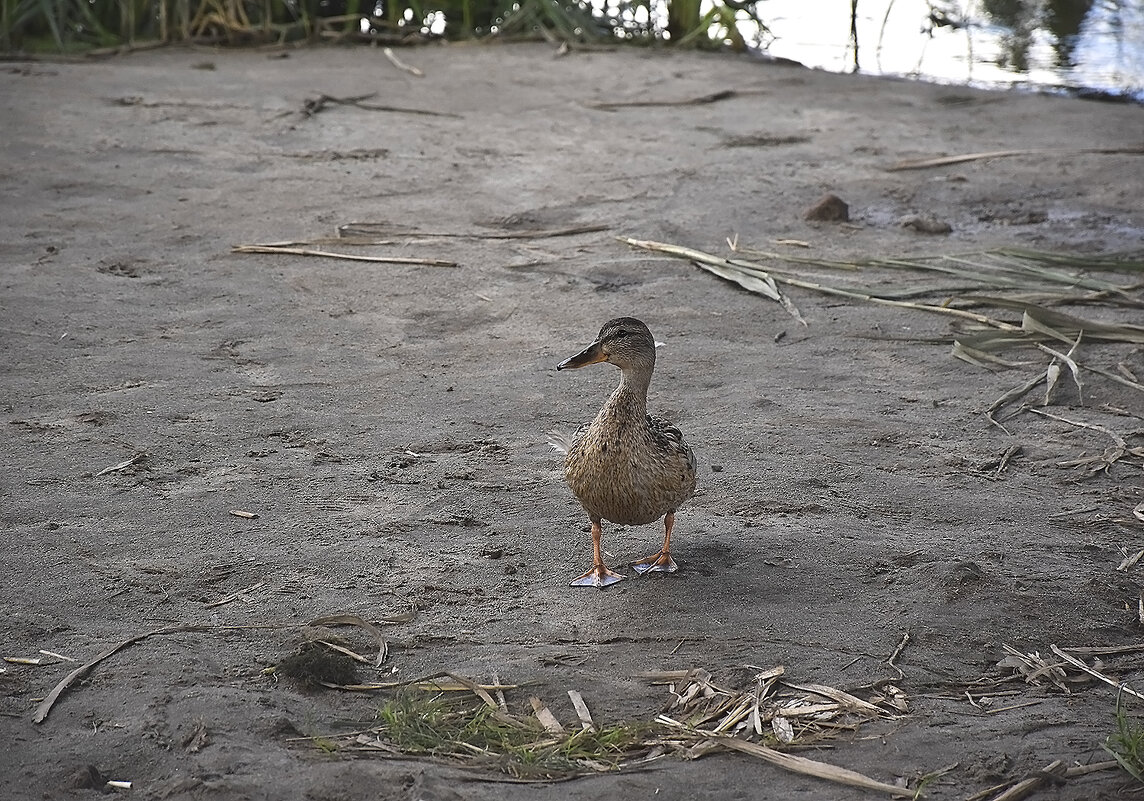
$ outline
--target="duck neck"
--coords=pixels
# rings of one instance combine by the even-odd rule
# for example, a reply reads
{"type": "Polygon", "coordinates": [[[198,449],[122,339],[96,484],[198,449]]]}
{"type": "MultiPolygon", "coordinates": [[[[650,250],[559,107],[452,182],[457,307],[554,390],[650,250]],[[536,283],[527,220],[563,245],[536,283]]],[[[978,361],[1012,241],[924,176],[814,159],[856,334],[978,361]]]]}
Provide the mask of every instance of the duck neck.
{"type": "Polygon", "coordinates": [[[635,417],[642,418],[646,414],[647,406],[647,395],[651,377],[651,370],[630,369],[622,369],[620,383],[612,395],[608,404],[612,409],[621,410],[635,417]]]}

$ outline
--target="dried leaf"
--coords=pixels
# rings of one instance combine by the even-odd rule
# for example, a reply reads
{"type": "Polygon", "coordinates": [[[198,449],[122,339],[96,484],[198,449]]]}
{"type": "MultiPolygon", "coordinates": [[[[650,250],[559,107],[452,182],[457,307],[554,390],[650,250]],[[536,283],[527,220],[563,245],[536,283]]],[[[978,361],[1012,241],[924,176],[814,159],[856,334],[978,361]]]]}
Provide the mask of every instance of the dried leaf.
{"type": "Polygon", "coordinates": [[[785,685],[791,688],[813,693],[833,700],[849,709],[877,716],[882,714],[882,710],[872,704],[843,691],[822,684],[799,684],[784,682],[785,685]]]}
{"type": "Polygon", "coordinates": [[[620,237],[619,240],[635,247],[689,259],[699,267],[729,281],[736,283],[745,289],[765,296],[780,303],[789,314],[805,326],[806,323],[795,305],[780,291],[771,275],[760,265],[738,260],[729,260],[694,249],[657,242],[620,237]]]}
{"type": "Polygon", "coordinates": [[[776,738],[782,743],[789,744],[794,741],[794,731],[789,719],[783,716],[776,716],[771,719],[771,724],[772,730],[776,738]]]}
{"type": "Polygon", "coordinates": [[[32,719],[34,723],[40,723],[46,719],[55,703],[64,692],[76,681],[83,677],[98,664],[121,650],[141,641],[153,636],[175,633],[206,630],[207,627],[191,625],[165,627],[141,634],[119,643],[109,648],[87,662],[79,666],[61,680],[36,708],[32,719]]]}
{"type": "Polygon", "coordinates": [[[1085,339],[1140,344],[1144,344],[1144,327],[1126,324],[1112,324],[1095,322],[1057,311],[1037,306],[1027,306],[1024,312],[1022,322],[1022,330],[1046,335],[1071,345],[1083,333],[1085,339]]]}
{"type": "Polygon", "coordinates": [[[1070,692],[1064,682],[1068,676],[1058,663],[1050,663],[1041,657],[1038,652],[1023,653],[1006,644],[1002,646],[1008,655],[997,663],[997,667],[1011,669],[1025,678],[1026,683],[1038,685],[1043,677],[1066,693],[1070,692]]]}
{"type": "Polygon", "coordinates": [[[1056,386],[1060,373],[1060,366],[1055,359],[1049,365],[1046,371],[1045,379],[1046,385],[1044,403],[1043,405],[1047,406],[1051,404],[1051,395],[1056,386]]]}

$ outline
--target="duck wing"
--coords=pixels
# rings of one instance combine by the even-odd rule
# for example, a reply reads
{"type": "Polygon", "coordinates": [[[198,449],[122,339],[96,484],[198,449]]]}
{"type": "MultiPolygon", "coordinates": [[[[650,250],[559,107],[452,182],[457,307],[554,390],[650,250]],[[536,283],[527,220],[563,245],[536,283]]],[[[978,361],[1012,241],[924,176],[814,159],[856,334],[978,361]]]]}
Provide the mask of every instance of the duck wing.
{"type": "MultiPolygon", "coordinates": [[[[691,450],[685,441],[681,430],[673,424],[658,417],[648,414],[646,418],[647,427],[652,439],[657,445],[665,450],[683,453],[691,455],[691,450]]],[[[692,462],[695,457],[691,456],[692,462]]]]}

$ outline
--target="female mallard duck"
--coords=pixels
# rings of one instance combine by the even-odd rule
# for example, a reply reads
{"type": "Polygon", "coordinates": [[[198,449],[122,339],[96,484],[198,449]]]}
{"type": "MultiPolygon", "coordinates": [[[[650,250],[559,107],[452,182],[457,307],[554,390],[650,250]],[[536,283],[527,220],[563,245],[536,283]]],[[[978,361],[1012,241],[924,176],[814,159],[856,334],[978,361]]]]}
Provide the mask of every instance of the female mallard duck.
{"type": "Polygon", "coordinates": [[[607,568],[601,554],[602,519],[624,525],[644,525],[664,517],[665,533],[661,551],[632,564],[637,573],[656,571],[673,572],[678,569],[670,554],[670,541],[676,509],[693,494],[696,483],[696,460],[678,428],[661,419],[647,414],[647,394],[656,358],[656,344],[648,327],[638,319],[627,317],[608,321],[588,348],[556,365],[558,371],[607,361],[621,369],[621,382],[593,421],[578,431],[570,441],[554,444],[566,453],[564,477],[590,518],[593,543],[593,568],[571,582],[573,586],[605,587],[625,578],[607,568]]]}

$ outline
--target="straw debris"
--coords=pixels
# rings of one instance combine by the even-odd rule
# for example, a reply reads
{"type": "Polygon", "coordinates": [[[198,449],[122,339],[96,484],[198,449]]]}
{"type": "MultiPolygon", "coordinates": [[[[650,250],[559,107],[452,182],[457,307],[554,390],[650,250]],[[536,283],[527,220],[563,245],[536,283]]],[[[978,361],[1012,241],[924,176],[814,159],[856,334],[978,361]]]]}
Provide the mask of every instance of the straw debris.
{"type": "Polygon", "coordinates": [[[1049,648],[1052,656],[1042,656],[1039,651],[1024,652],[1004,643],[1005,656],[996,664],[1003,671],[1009,671],[1012,678],[1023,678],[1026,684],[1040,686],[1049,685],[1066,694],[1072,693],[1069,685],[1083,684],[1095,680],[1116,690],[1118,696],[1128,695],[1144,701],[1144,694],[1109,675],[1100,656],[1119,655],[1139,652],[1144,646],[1137,645],[1102,648],[1062,648],[1053,643],[1049,648]],[[1093,665],[1087,664],[1080,656],[1095,657],[1093,665]]]}
{"type": "MultiPolygon", "coordinates": [[[[47,718],[55,704],[74,684],[88,675],[103,661],[134,645],[154,637],[185,633],[218,633],[266,629],[301,629],[323,625],[354,625],[373,633],[379,642],[379,652],[373,664],[380,665],[386,654],[385,642],[376,626],[355,615],[341,614],[318,619],[307,624],[291,623],[278,623],[235,625],[181,624],[162,627],[133,636],[108,648],[76,668],[59,681],[37,707],[32,717],[34,723],[41,723],[47,718]]],[[[402,613],[380,620],[379,624],[396,624],[412,621],[418,612],[415,607],[402,613]]],[[[352,666],[353,662],[345,654],[341,654],[352,666]]],[[[266,672],[274,673],[275,667],[266,672]]],[[[63,657],[67,662],[75,660],[63,657]]]]}
{"type": "Polygon", "coordinates": [[[1010,670],[1023,677],[1027,684],[1038,685],[1048,682],[1066,694],[1070,692],[1066,684],[1068,677],[1061,662],[1056,660],[1050,661],[1042,657],[1038,651],[1022,652],[1004,643],[1003,648],[1007,655],[997,663],[997,667],[1010,670]]]}
{"type": "Polygon", "coordinates": [[[912,796],[915,792],[899,785],[884,783],[845,768],[788,753],[783,750],[818,743],[855,730],[868,721],[897,718],[905,711],[905,696],[899,688],[885,688],[871,701],[823,684],[784,682],[785,669],[779,666],[756,673],[751,687],[740,690],[724,686],[703,669],[652,672],[640,676],[667,689],[665,710],[651,720],[604,725],[591,712],[580,691],[568,690],[580,728],[563,726],[540,696],[530,696],[520,715],[508,712],[477,684],[454,675],[453,679],[472,688],[472,695],[450,696],[439,690],[418,691],[412,683],[388,697],[379,709],[376,726],[342,736],[337,749],[388,755],[420,755],[457,761],[469,767],[496,770],[520,781],[547,781],[621,770],[645,764],[672,754],[689,760],[726,749],[744,753],[791,771],[894,796],[912,796]]]}
{"type": "MultiPolygon", "coordinates": [[[[1090,363],[1093,346],[1111,344],[1144,345],[1144,325],[1078,316],[1052,307],[1087,305],[1113,310],[1131,309],[1131,320],[1138,320],[1144,305],[1140,280],[1144,272],[1144,252],[1089,255],[1006,248],[986,251],[844,261],[819,258],[790,251],[777,252],[744,248],[735,237],[727,241],[734,256],[726,258],[684,246],[620,237],[629,246],[689,260],[698,267],[781,304],[796,320],[808,325],[786,290],[792,288],[904,310],[949,317],[952,331],[941,339],[950,342],[954,358],[988,370],[1034,368],[1038,371],[1025,382],[999,397],[984,411],[989,421],[1005,430],[999,414],[1008,406],[1019,404],[1018,411],[1036,411],[1037,402],[1025,400],[1034,389],[1045,386],[1039,406],[1053,405],[1063,393],[1074,394],[1082,406],[1091,391],[1086,389],[1085,374],[1095,375],[1142,393],[1144,382],[1121,362],[1113,371],[1090,363]],[[1033,359],[1013,360],[999,354],[1019,348],[1033,351],[1033,359]],[[886,278],[901,275],[911,276],[910,283],[886,278]]],[[[1102,455],[1059,466],[1086,467],[1090,473],[1108,469],[1118,459],[1144,457],[1144,449],[1099,426],[1073,423],[1109,434],[1117,444],[1102,455]]]]}

